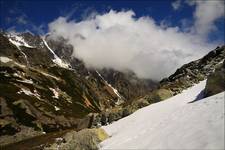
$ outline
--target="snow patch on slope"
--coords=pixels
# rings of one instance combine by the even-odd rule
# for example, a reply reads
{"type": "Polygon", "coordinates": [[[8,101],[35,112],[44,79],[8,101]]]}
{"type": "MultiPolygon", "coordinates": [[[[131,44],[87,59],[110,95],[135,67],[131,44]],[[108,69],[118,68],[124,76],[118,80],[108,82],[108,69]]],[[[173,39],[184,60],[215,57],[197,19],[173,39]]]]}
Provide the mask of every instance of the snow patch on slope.
{"type": "Polygon", "coordinates": [[[39,100],[40,98],[40,96],[35,89],[34,92],[32,92],[28,89],[21,88],[21,90],[16,93],[20,94],[24,93],[25,95],[37,97],[39,100]]]}
{"type": "Polygon", "coordinates": [[[69,68],[69,64],[66,63],[56,55],[54,51],[51,49],[47,43],[44,38],[42,38],[45,45],[50,51],[54,56],[53,62],[57,64],[59,66],[63,68],[69,68]]]}
{"type": "Polygon", "coordinates": [[[17,46],[18,49],[20,49],[20,46],[24,46],[30,48],[36,48],[32,46],[31,46],[24,40],[22,36],[20,36],[15,33],[10,33],[6,35],[8,36],[6,37],[8,37],[10,42],[16,46],[17,46]]]}
{"type": "Polygon", "coordinates": [[[54,98],[58,99],[59,98],[59,94],[57,90],[53,88],[49,88],[52,92],[54,94],[53,97],[54,98]]]}
{"type": "Polygon", "coordinates": [[[13,60],[7,57],[1,56],[0,57],[0,61],[4,63],[7,63],[13,61],[13,60]]]}
{"type": "Polygon", "coordinates": [[[116,103],[116,105],[119,105],[123,103],[124,101],[123,102],[122,98],[117,89],[116,89],[103,78],[101,74],[97,71],[96,72],[103,81],[111,88],[116,95],[117,95],[118,99],[116,103]]]}
{"type": "Polygon", "coordinates": [[[59,107],[55,106],[54,105],[55,111],[59,111],[61,109],[59,107]]]}
{"type": "Polygon", "coordinates": [[[10,42],[16,46],[20,51],[24,57],[27,63],[28,66],[29,64],[29,62],[26,55],[22,50],[20,47],[20,46],[24,46],[30,48],[36,48],[32,46],[31,46],[26,42],[25,41],[23,38],[23,37],[20,36],[15,33],[10,32],[12,33],[7,34],[7,36],[10,42]]]}
{"type": "Polygon", "coordinates": [[[0,57],[0,61],[4,63],[13,62],[14,64],[23,68],[27,67],[23,65],[18,63],[11,59],[7,57],[1,56],[0,57]]]}
{"type": "Polygon", "coordinates": [[[16,80],[23,83],[32,84],[33,84],[33,83],[32,79],[28,80],[29,79],[25,79],[21,80],[16,80]]]}
{"type": "Polygon", "coordinates": [[[196,101],[197,102],[189,103],[197,98],[199,94],[205,87],[206,81],[203,81],[191,88],[182,92],[182,93],[162,102],[156,103],[141,109],[131,115],[113,123],[107,126],[102,126],[111,137],[100,144],[101,149],[175,149],[224,149],[224,97],[225,91],[214,96],[196,101]]]}

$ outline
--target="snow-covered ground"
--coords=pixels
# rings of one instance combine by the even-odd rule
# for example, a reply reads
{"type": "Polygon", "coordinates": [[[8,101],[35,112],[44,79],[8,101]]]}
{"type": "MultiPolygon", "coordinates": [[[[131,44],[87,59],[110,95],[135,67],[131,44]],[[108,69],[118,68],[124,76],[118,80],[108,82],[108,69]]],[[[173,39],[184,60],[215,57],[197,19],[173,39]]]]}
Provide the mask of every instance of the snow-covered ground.
{"type": "Polygon", "coordinates": [[[190,103],[188,103],[198,98],[199,100],[199,95],[204,88],[207,81],[203,81],[198,84],[167,100],[148,106],[137,111],[131,115],[104,127],[105,130],[111,137],[99,144],[101,149],[224,149],[224,92],[218,94],[213,96],[190,103]]]}

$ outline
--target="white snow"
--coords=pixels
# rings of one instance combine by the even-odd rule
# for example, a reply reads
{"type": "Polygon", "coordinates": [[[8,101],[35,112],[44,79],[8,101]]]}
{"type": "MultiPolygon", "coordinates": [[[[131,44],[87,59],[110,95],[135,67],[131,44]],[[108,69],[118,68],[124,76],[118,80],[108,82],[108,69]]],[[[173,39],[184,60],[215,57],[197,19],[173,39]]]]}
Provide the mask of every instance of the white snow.
{"type": "Polygon", "coordinates": [[[21,67],[22,68],[26,68],[26,66],[18,63],[14,61],[14,64],[21,67]]]}
{"type": "Polygon", "coordinates": [[[26,55],[22,50],[20,47],[20,46],[24,46],[30,48],[36,48],[32,46],[31,46],[26,42],[25,41],[22,36],[20,36],[15,33],[11,32],[12,33],[7,34],[7,38],[8,37],[10,42],[16,46],[20,51],[26,60],[28,66],[29,64],[29,62],[26,55]]]}
{"type": "Polygon", "coordinates": [[[56,80],[60,81],[61,79],[57,77],[42,71],[36,70],[39,72],[43,75],[53,78],[56,80]]]}
{"type": "Polygon", "coordinates": [[[0,61],[4,63],[5,63],[11,62],[14,61],[12,62],[18,66],[22,67],[23,68],[27,67],[23,65],[18,63],[11,59],[7,57],[1,56],[0,57],[0,61]]]}
{"type": "Polygon", "coordinates": [[[19,81],[24,83],[33,84],[33,83],[32,79],[28,80],[29,79],[25,79],[23,80],[19,80],[19,81]]]}
{"type": "Polygon", "coordinates": [[[66,63],[56,55],[54,51],[50,48],[44,38],[45,37],[42,38],[45,45],[50,51],[53,55],[54,57],[53,62],[59,66],[63,68],[69,68],[69,64],[66,63]]]}
{"type": "Polygon", "coordinates": [[[7,36],[8,37],[10,42],[16,46],[17,46],[18,49],[20,49],[20,46],[24,46],[29,48],[33,48],[35,47],[31,46],[26,42],[25,41],[22,36],[20,36],[15,33],[11,33],[7,34],[7,36]]]}
{"type": "Polygon", "coordinates": [[[217,64],[222,64],[225,60],[223,59],[217,64]]]}
{"type": "Polygon", "coordinates": [[[100,144],[100,148],[109,150],[110,149],[224,149],[224,97],[225,91],[216,95],[190,103],[188,102],[195,100],[204,88],[206,81],[203,81],[198,84],[167,100],[142,108],[131,115],[113,123],[107,126],[103,126],[103,128],[111,137],[100,144]]]}
{"type": "Polygon", "coordinates": [[[52,88],[48,88],[53,92],[54,96],[52,97],[58,99],[59,98],[59,94],[56,89],[52,88]]]}
{"type": "Polygon", "coordinates": [[[23,93],[30,96],[34,96],[38,98],[39,100],[40,98],[40,96],[35,89],[34,92],[32,92],[28,89],[21,88],[21,90],[16,93],[21,94],[23,93]]]}
{"type": "Polygon", "coordinates": [[[0,57],[0,61],[4,63],[7,63],[13,61],[13,60],[7,57],[1,56],[0,57]]]}
{"type": "Polygon", "coordinates": [[[18,77],[22,77],[17,73],[13,73],[13,76],[18,77]]]}
{"type": "Polygon", "coordinates": [[[122,98],[117,89],[116,89],[104,79],[100,73],[96,70],[96,72],[103,81],[111,88],[112,88],[113,92],[117,95],[118,99],[116,103],[118,105],[119,105],[124,102],[122,99],[122,98]]]}
{"type": "Polygon", "coordinates": [[[58,111],[60,110],[60,108],[56,106],[54,106],[55,110],[58,111]]]}

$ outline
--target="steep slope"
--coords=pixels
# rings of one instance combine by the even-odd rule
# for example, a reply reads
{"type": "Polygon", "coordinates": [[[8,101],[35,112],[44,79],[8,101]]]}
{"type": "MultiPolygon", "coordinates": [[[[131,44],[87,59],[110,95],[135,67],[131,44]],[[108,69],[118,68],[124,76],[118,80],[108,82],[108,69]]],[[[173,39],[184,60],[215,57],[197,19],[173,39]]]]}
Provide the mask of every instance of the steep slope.
{"type": "Polygon", "coordinates": [[[28,129],[23,127],[30,127],[36,130],[48,132],[69,128],[81,129],[89,127],[91,119],[88,114],[93,112],[97,113],[107,108],[114,107],[121,98],[115,93],[113,88],[106,84],[104,80],[96,73],[88,78],[78,73],[68,65],[68,63],[60,59],[48,45],[46,41],[40,37],[28,34],[24,35],[10,34],[0,34],[0,100],[1,98],[0,105],[2,109],[0,111],[0,136],[10,135],[27,130],[28,129]],[[28,37],[33,38],[33,41],[25,41],[28,37]]]}
{"type": "Polygon", "coordinates": [[[111,137],[100,144],[101,149],[224,149],[224,92],[218,94],[211,97],[207,98],[191,103],[194,100],[198,97],[199,100],[201,92],[205,87],[206,80],[202,82],[165,101],[150,105],[137,111],[131,115],[107,126],[102,127],[111,137]]]}
{"type": "Polygon", "coordinates": [[[181,92],[182,90],[187,88],[191,86],[196,83],[205,79],[212,73],[213,73],[217,65],[222,63],[224,61],[225,57],[225,46],[220,46],[222,47],[218,47],[214,50],[213,50],[203,57],[199,59],[183,65],[183,66],[176,70],[176,72],[167,78],[166,78],[161,81],[160,82],[160,88],[163,88],[171,90],[173,93],[175,95],[181,92]]]}

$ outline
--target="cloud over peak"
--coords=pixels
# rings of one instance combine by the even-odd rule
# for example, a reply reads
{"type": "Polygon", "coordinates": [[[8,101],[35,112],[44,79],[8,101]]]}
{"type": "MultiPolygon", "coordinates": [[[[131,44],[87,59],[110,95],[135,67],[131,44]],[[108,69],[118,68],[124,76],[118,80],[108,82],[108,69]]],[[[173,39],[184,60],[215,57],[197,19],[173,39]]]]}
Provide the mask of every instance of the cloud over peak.
{"type": "Polygon", "coordinates": [[[175,71],[175,69],[185,63],[198,58],[214,47],[215,45],[206,43],[204,38],[203,38],[197,34],[193,33],[182,32],[179,27],[162,27],[156,24],[153,18],[146,16],[138,18],[135,17],[135,13],[131,10],[127,11],[116,11],[112,10],[104,14],[97,14],[82,21],[78,22],[74,20],[68,20],[64,17],[60,17],[49,24],[49,31],[53,37],[62,36],[67,39],[69,43],[73,45],[74,51],[73,55],[83,60],[87,67],[98,68],[98,69],[105,68],[112,68],[120,71],[129,70],[133,70],[140,78],[149,78],[159,80],[175,71]]]}

